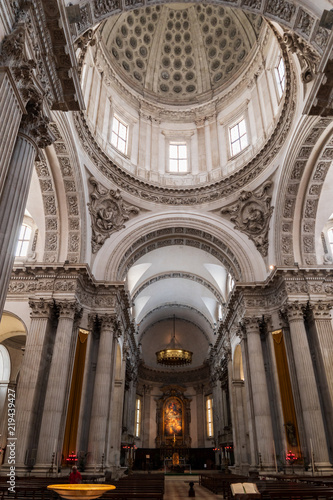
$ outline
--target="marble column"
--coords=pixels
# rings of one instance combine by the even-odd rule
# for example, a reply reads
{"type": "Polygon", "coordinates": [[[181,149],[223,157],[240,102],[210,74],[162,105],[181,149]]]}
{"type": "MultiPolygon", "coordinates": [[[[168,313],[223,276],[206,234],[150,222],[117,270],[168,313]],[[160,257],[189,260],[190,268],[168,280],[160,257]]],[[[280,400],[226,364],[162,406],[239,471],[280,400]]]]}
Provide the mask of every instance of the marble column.
{"type": "Polygon", "coordinates": [[[246,410],[245,385],[244,380],[232,380],[232,409],[233,419],[232,417],[233,425],[233,439],[236,444],[234,451],[235,465],[238,471],[247,474],[250,464],[249,465],[248,443],[248,431],[246,410]]]}
{"type": "Polygon", "coordinates": [[[254,317],[244,318],[244,325],[246,329],[247,338],[248,358],[250,380],[252,389],[252,396],[254,416],[256,443],[258,454],[258,459],[260,454],[262,466],[267,467],[273,466],[273,434],[266,377],[262,348],[259,329],[258,319],[254,317]]]}
{"type": "Polygon", "coordinates": [[[45,379],[47,380],[49,360],[49,353],[47,337],[48,332],[51,326],[50,322],[53,304],[53,301],[47,301],[43,299],[38,299],[34,300],[30,300],[29,304],[32,310],[31,315],[31,325],[27,336],[24,356],[20,373],[17,390],[16,419],[17,419],[16,432],[17,441],[19,444],[16,451],[16,465],[17,471],[24,467],[25,461],[32,455],[33,451],[37,446],[39,413],[42,406],[42,400],[43,395],[42,386],[45,379]]]}
{"type": "Polygon", "coordinates": [[[117,474],[117,471],[120,465],[121,429],[124,394],[126,364],[126,350],[121,356],[121,350],[119,344],[117,347],[117,356],[115,366],[115,373],[113,381],[112,400],[110,413],[112,416],[110,430],[110,439],[109,464],[113,474],[117,474]]]}
{"type": "Polygon", "coordinates": [[[41,112],[40,105],[35,103],[27,106],[29,114],[23,116],[19,132],[7,172],[0,199],[0,211],[1,215],[0,224],[0,267],[1,271],[0,282],[0,315],[2,314],[15,255],[15,250],[19,231],[23,218],[27,200],[35,158],[39,147],[45,146],[51,142],[46,129],[47,120],[43,121],[43,117],[38,114],[41,112]]]}
{"type": "Polygon", "coordinates": [[[327,383],[331,405],[333,404],[333,341],[332,343],[333,335],[331,312],[333,308],[333,303],[325,303],[321,302],[311,304],[310,306],[312,313],[317,335],[319,350],[321,355],[322,365],[327,383]]]}
{"type": "Polygon", "coordinates": [[[21,120],[22,115],[25,111],[25,108],[17,92],[16,86],[9,68],[0,67],[0,156],[1,160],[0,179],[0,196],[1,196],[7,175],[11,158],[14,148],[21,120]]]}
{"type": "Polygon", "coordinates": [[[65,427],[65,420],[68,402],[70,385],[75,354],[75,342],[77,334],[74,328],[74,322],[75,316],[78,311],[76,301],[72,300],[56,301],[59,312],[59,317],[54,346],[43,412],[37,457],[37,463],[35,469],[47,471],[50,467],[53,453],[61,452],[65,427]]]}
{"type": "Polygon", "coordinates": [[[33,73],[36,63],[28,58],[25,49],[25,41],[28,29],[25,20],[19,20],[13,28],[12,32],[3,39],[1,44],[0,65],[0,206],[1,213],[0,228],[0,318],[2,313],[14,259],[16,242],[23,217],[29,190],[34,161],[39,148],[43,148],[52,143],[54,139],[47,126],[49,121],[43,111],[43,96],[36,87],[33,73]]]}
{"type": "MultiPolygon", "coordinates": [[[[113,346],[113,336],[115,317],[114,315],[105,315],[100,317],[101,325],[97,362],[93,396],[89,434],[88,451],[90,455],[88,468],[96,468],[100,469],[102,465],[102,456],[105,458],[107,437],[107,428],[109,413],[112,372],[111,371],[111,362],[113,346]]],[[[118,432],[120,433],[119,427],[118,432]]]]}
{"type": "Polygon", "coordinates": [[[330,467],[328,450],[323,420],[314,370],[311,357],[304,321],[304,309],[302,304],[295,302],[287,305],[285,309],[288,318],[290,329],[290,334],[300,396],[308,450],[307,451],[310,459],[309,453],[312,447],[314,454],[317,468],[323,470],[330,467]]]}

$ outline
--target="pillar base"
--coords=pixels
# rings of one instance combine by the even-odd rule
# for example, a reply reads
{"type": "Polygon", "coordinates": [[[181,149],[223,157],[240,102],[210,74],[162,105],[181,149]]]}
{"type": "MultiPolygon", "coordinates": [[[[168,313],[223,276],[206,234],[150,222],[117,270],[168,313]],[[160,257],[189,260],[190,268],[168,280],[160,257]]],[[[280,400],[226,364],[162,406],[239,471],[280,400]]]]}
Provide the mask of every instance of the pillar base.
{"type": "MultiPolygon", "coordinates": [[[[314,473],[316,476],[316,472],[317,473],[321,475],[325,474],[330,475],[332,474],[332,470],[333,468],[331,463],[329,462],[316,462],[314,465],[314,473]]],[[[310,464],[309,469],[311,469],[311,465],[310,464]]]]}

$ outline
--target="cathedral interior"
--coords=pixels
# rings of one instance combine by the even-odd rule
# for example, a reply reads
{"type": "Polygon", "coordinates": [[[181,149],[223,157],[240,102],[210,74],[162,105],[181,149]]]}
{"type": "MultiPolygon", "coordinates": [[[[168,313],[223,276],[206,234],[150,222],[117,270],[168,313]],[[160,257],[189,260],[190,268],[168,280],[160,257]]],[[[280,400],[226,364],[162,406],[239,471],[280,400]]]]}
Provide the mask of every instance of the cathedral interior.
{"type": "Polygon", "coordinates": [[[143,470],[228,468],[238,473],[288,470],[288,452],[293,454],[298,472],[332,473],[333,457],[333,201],[333,0],[229,0],[174,2],[159,0],[2,0],[0,4],[0,314],[0,345],[1,475],[7,472],[12,451],[9,445],[15,437],[15,468],[20,475],[56,474],[77,462],[83,471],[107,472],[118,478],[127,467],[143,470]]]}

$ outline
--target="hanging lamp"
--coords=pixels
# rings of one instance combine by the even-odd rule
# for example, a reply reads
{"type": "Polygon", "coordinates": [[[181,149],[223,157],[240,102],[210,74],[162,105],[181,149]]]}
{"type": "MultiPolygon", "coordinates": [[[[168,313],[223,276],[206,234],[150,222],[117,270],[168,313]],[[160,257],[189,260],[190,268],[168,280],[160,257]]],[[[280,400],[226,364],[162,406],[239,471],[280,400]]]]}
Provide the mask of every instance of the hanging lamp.
{"type": "Polygon", "coordinates": [[[163,349],[157,352],[156,353],[157,363],[167,366],[183,366],[188,365],[192,363],[192,357],[193,353],[182,348],[179,342],[177,342],[175,335],[175,315],[173,321],[173,332],[170,343],[163,349]]]}

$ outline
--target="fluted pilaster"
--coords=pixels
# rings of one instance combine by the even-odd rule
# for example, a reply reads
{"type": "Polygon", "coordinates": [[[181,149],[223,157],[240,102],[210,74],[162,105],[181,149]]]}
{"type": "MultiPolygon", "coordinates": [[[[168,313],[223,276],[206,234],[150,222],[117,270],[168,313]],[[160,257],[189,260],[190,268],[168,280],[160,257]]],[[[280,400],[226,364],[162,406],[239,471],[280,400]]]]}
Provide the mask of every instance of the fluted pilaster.
{"type": "Polygon", "coordinates": [[[50,467],[53,452],[57,453],[61,451],[64,431],[64,416],[66,415],[69,393],[71,377],[75,353],[73,347],[74,320],[78,310],[76,301],[65,300],[56,302],[59,312],[59,318],[55,340],[46,396],[44,406],[38,450],[36,467],[48,470],[50,467]]]}
{"type": "Polygon", "coordinates": [[[24,356],[17,389],[17,406],[16,410],[17,422],[17,438],[20,445],[16,449],[17,454],[16,459],[17,466],[24,466],[27,450],[31,450],[36,447],[35,440],[39,430],[35,428],[40,407],[40,393],[43,379],[47,378],[47,368],[48,366],[46,338],[53,302],[42,299],[30,300],[29,304],[32,310],[31,315],[31,324],[27,337],[24,356]]]}
{"type": "Polygon", "coordinates": [[[308,449],[308,457],[310,458],[310,450],[313,449],[317,466],[322,467],[326,467],[329,463],[329,458],[324,426],[313,365],[304,322],[304,305],[300,303],[297,302],[288,304],[285,308],[289,323],[291,340],[297,377],[299,392],[300,396],[308,449]]]}
{"type": "Polygon", "coordinates": [[[1,160],[0,181],[0,196],[1,196],[4,186],[11,158],[15,144],[22,115],[24,111],[24,107],[19,96],[12,76],[8,68],[0,68],[0,156],[1,160]]]}
{"type": "Polygon", "coordinates": [[[93,397],[90,426],[88,450],[91,455],[91,460],[90,467],[101,466],[103,454],[105,456],[107,437],[107,429],[109,410],[112,373],[112,364],[111,360],[113,347],[113,336],[115,316],[111,315],[105,315],[101,317],[101,327],[97,362],[93,397]]]}
{"type": "Polygon", "coordinates": [[[331,401],[333,405],[333,372],[332,368],[333,366],[333,331],[331,313],[333,307],[333,303],[326,303],[318,302],[310,306],[311,308],[316,329],[319,347],[321,354],[322,362],[326,378],[331,401]]]}
{"type": "Polygon", "coordinates": [[[272,455],[272,451],[273,435],[268,393],[264,363],[259,328],[258,319],[254,317],[244,318],[244,325],[246,329],[248,352],[248,359],[252,390],[253,406],[255,427],[258,453],[260,453],[263,466],[272,466],[273,462],[272,455]]]}

